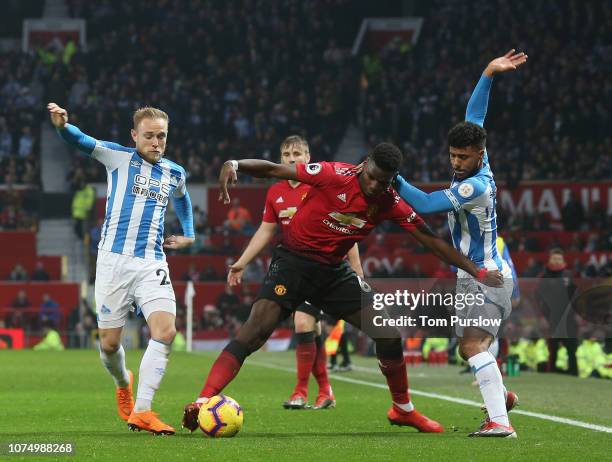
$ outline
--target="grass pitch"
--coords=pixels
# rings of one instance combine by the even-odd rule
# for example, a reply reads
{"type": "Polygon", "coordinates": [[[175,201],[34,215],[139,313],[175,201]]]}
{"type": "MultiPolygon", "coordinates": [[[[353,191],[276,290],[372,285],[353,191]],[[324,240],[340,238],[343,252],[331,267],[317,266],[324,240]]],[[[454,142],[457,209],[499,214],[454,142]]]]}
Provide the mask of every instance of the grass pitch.
{"type": "MultiPolygon", "coordinates": [[[[183,460],[266,460],[271,461],[400,460],[609,460],[612,453],[612,434],[512,413],[511,420],[520,437],[516,440],[467,438],[467,434],[478,427],[482,415],[477,407],[414,394],[413,399],[419,410],[442,423],[448,431],[443,434],[420,434],[412,429],[391,427],[385,418],[390,398],[374,358],[355,358],[358,369],[350,373],[332,374],[332,383],[338,402],[337,409],[321,411],[286,411],[280,405],[289,395],[295,382],[294,353],[259,353],[248,359],[240,374],[225,392],[240,403],[245,413],[245,423],[241,432],[232,439],[209,439],[200,434],[180,430],[182,407],[197,395],[216,353],[197,354],[173,353],[163,383],[153,404],[163,420],[179,430],[173,437],[156,437],[147,433],[131,433],[115,412],[113,381],[103,368],[94,350],[60,352],[0,351],[0,446],[12,442],[73,442],[76,446],[75,456],[40,456],[41,460],[128,460],[132,461],[183,460]]],[[[612,382],[604,380],[575,378],[556,375],[527,373],[506,379],[506,385],[520,395],[522,410],[582,421],[612,429],[612,382]]],[[[471,385],[472,375],[460,375],[458,367],[409,367],[410,386],[416,390],[480,402],[478,388],[471,385]]],[[[142,351],[127,354],[128,366],[137,374],[142,351]]],[[[0,460],[34,460],[33,456],[4,456],[0,460]]],[[[311,400],[316,396],[315,382],[311,379],[311,400]]]]}

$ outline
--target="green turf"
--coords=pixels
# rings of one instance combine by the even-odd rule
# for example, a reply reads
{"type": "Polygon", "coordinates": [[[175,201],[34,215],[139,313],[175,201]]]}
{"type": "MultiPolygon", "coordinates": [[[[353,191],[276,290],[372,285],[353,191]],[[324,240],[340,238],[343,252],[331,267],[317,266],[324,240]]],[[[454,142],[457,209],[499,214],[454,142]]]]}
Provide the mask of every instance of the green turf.
{"type": "MultiPolygon", "coordinates": [[[[155,437],[149,434],[129,432],[116,415],[112,382],[93,351],[70,351],[54,353],[24,351],[0,352],[0,441],[72,442],[76,444],[76,457],[45,457],[41,460],[125,460],[146,462],[161,460],[292,460],[296,462],[338,460],[556,460],[609,460],[612,453],[612,434],[599,432],[519,415],[512,416],[512,421],[519,434],[519,440],[467,439],[467,434],[477,428],[481,415],[477,408],[419,396],[413,398],[420,410],[444,424],[449,431],[445,434],[427,435],[408,429],[388,426],[385,414],[389,404],[388,390],[336,380],[331,381],[338,400],[338,409],[326,411],[286,411],[280,406],[293,387],[294,373],[268,368],[261,364],[293,369],[293,353],[258,353],[246,364],[238,377],[225,392],[242,404],[245,414],[245,427],[236,438],[214,440],[180,431],[173,437],[155,437]]],[[[524,374],[507,380],[509,387],[520,393],[523,409],[612,427],[612,382],[537,374],[524,374]]],[[[216,354],[174,353],[154,406],[166,422],[179,428],[182,406],[194,399],[216,354]]],[[[424,366],[409,369],[411,388],[479,401],[479,394],[469,375],[460,375],[455,367],[432,368],[424,366]]],[[[357,358],[359,370],[337,376],[375,383],[384,383],[373,358],[357,358]]],[[[136,371],[142,352],[129,352],[127,365],[136,371]]],[[[1,460],[21,460],[17,457],[0,456],[1,460]]]]}

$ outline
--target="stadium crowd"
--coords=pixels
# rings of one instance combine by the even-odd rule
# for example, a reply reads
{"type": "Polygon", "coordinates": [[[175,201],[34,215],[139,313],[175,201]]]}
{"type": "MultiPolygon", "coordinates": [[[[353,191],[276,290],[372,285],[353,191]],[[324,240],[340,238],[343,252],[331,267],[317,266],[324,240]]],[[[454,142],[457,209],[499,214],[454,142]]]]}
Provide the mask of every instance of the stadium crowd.
{"type": "Polygon", "coordinates": [[[531,64],[493,89],[486,126],[489,132],[488,151],[497,177],[513,185],[526,180],[591,180],[608,179],[612,174],[612,139],[610,135],[612,98],[612,83],[606,77],[612,68],[611,46],[607,25],[612,21],[612,8],[609,3],[566,0],[555,2],[530,2],[526,0],[511,2],[480,0],[468,3],[437,0],[419,4],[425,19],[419,40],[415,47],[395,40],[379,53],[367,55],[363,65],[364,81],[360,117],[370,147],[383,140],[394,139],[406,153],[405,176],[418,181],[447,181],[449,177],[446,133],[453,124],[463,119],[467,101],[484,61],[512,45],[529,54],[531,64]],[[521,20],[508,22],[510,16],[521,20]]]}

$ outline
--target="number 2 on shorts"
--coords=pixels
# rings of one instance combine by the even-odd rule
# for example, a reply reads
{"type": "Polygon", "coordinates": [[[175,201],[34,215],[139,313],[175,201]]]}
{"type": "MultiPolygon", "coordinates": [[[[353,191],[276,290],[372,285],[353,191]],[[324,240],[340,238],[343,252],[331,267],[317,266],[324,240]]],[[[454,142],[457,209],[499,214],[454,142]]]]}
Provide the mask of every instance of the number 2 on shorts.
{"type": "Polygon", "coordinates": [[[156,271],[156,275],[160,277],[160,273],[163,273],[163,275],[162,279],[160,283],[161,286],[168,285],[170,285],[170,281],[168,279],[168,275],[165,269],[163,269],[161,268],[156,271]]]}

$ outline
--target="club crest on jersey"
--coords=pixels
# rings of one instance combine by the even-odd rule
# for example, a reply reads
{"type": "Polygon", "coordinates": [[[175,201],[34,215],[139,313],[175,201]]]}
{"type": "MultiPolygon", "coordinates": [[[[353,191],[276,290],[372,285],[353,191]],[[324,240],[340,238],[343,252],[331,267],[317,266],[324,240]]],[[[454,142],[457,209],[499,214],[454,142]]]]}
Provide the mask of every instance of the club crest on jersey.
{"type": "Polygon", "coordinates": [[[343,202],[346,203],[346,193],[340,193],[342,194],[338,194],[337,197],[339,199],[343,202]]]}
{"type": "Polygon", "coordinates": [[[283,296],[286,294],[287,290],[285,286],[281,284],[279,284],[275,286],[274,291],[277,296],[283,296]]]}
{"type": "Polygon", "coordinates": [[[170,177],[170,184],[174,186],[178,186],[178,180],[176,176],[172,175],[170,177]]]}
{"type": "Polygon", "coordinates": [[[322,167],[320,163],[311,163],[313,164],[308,164],[306,167],[306,172],[311,175],[316,175],[321,171],[322,167]]]}
{"type": "Polygon", "coordinates": [[[474,188],[472,184],[468,183],[462,183],[458,188],[458,192],[461,197],[465,198],[469,198],[474,192],[474,188]]]}

